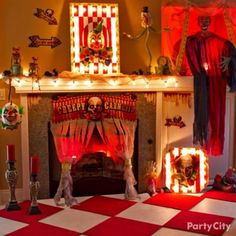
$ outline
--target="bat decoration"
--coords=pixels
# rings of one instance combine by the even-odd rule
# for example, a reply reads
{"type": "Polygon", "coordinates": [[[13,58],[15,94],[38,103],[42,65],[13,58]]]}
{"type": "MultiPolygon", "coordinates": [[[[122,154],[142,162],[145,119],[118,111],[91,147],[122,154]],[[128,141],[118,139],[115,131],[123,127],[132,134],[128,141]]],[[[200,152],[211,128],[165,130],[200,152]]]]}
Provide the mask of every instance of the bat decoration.
{"type": "Polygon", "coordinates": [[[174,119],[168,118],[166,118],[166,121],[165,126],[169,127],[172,126],[176,126],[180,128],[182,128],[186,126],[186,125],[183,121],[181,116],[177,115],[172,118],[174,119]]]}

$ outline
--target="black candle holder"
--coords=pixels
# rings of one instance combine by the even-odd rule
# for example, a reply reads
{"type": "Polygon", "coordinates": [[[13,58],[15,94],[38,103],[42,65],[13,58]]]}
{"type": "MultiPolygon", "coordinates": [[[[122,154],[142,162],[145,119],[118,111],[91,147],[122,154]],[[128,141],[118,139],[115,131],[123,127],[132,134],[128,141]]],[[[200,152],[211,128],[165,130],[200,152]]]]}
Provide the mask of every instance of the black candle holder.
{"type": "Polygon", "coordinates": [[[15,166],[15,161],[8,160],[7,163],[7,169],[5,173],[5,177],[7,181],[10,192],[10,196],[9,201],[6,205],[5,209],[8,211],[11,211],[20,210],[21,208],[18,204],[16,199],[15,192],[17,181],[17,176],[18,178],[17,172],[15,166]]]}
{"type": "Polygon", "coordinates": [[[38,194],[40,186],[40,184],[38,180],[37,179],[37,174],[31,174],[30,187],[31,203],[31,205],[28,212],[29,212],[30,215],[34,215],[41,214],[41,211],[38,206],[37,199],[38,194]]]}

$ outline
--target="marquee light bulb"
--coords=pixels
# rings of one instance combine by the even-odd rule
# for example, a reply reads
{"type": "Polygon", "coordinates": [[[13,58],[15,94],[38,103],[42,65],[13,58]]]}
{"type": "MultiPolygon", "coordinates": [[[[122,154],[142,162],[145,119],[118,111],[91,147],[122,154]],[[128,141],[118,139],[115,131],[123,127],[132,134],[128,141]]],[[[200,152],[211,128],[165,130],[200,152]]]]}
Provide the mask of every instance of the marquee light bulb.
{"type": "Polygon", "coordinates": [[[22,87],[23,83],[23,81],[22,80],[18,78],[16,81],[17,81],[17,83],[18,87],[22,87]]]}
{"type": "Polygon", "coordinates": [[[92,87],[93,83],[93,81],[91,80],[87,80],[84,82],[86,86],[91,87],[92,87]]]}
{"type": "Polygon", "coordinates": [[[168,81],[166,80],[164,80],[164,83],[165,87],[168,87],[168,81]]]}
{"type": "Polygon", "coordinates": [[[118,81],[115,79],[113,80],[111,80],[110,83],[113,87],[114,86],[118,85],[118,81]]]}
{"type": "Polygon", "coordinates": [[[79,84],[80,83],[76,80],[72,80],[68,83],[72,86],[75,86],[79,84]]]}
{"type": "Polygon", "coordinates": [[[59,80],[55,79],[53,81],[54,86],[57,86],[58,85],[58,81],[59,80]]]}
{"type": "Polygon", "coordinates": [[[33,85],[32,85],[34,89],[39,89],[40,87],[40,85],[38,81],[33,82],[33,85]]]}
{"type": "Polygon", "coordinates": [[[136,85],[136,80],[134,78],[131,83],[133,84],[131,85],[136,85]]]}
{"type": "Polygon", "coordinates": [[[23,75],[25,76],[29,76],[29,74],[28,70],[23,70],[23,75]]]}
{"type": "Polygon", "coordinates": [[[145,86],[147,88],[149,88],[150,84],[150,82],[151,81],[147,80],[144,82],[146,83],[145,86]]]}

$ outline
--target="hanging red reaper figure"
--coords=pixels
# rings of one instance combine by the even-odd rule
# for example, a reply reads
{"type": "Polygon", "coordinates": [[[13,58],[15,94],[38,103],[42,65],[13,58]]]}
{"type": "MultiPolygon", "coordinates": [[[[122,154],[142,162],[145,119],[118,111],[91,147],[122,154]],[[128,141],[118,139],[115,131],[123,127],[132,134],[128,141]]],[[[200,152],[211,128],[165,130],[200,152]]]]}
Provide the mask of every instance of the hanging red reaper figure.
{"type": "Polygon", "coordinates": [[[225,119],[225,112],[226,90],[227,83],[231,87],[231,91],[236,91],[236,53],[233,44],[229,41],[213,33],[208,31],[211,20],[209,16],[200,16],[198,19],[198,23],[202,31],[188,37],[186,45],[186,54],[190,68],[194,77],[194,103],[195,107],[194,128],[193,127],[194,136],[193,140],[195,144],[199,144],[204,145],[210,154],[216,156],[223,154],[225,119]]]}

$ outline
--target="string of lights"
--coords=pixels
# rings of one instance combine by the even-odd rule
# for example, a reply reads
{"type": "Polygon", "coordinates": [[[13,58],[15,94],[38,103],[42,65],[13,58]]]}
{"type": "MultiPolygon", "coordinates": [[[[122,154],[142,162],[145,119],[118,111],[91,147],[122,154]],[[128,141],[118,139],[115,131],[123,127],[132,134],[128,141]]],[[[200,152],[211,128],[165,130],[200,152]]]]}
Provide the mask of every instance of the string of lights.
{"type": "Polygon", "coordinates": [[[5,82],[9,84],[11,80],[11,85],[14,86],[17,93],[35,93],[58,92],[66,92],[70,91],[74,92],[81,91],[79,92],[94,91],[162,91],[168,90],[185,91],[192,91],[192,77],[168,76],[162,76],[153,74],[151,75],[128,75],[124,74],[110,75],[101,75],[79,74],[66,71],[56,76],[49,77],[43,76],[39,78],[25,75],[17,76],[5,76],[1,75],[1,77],[5,82]]]}

